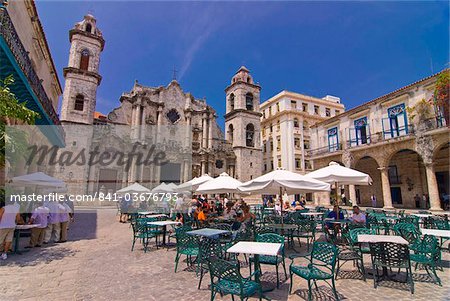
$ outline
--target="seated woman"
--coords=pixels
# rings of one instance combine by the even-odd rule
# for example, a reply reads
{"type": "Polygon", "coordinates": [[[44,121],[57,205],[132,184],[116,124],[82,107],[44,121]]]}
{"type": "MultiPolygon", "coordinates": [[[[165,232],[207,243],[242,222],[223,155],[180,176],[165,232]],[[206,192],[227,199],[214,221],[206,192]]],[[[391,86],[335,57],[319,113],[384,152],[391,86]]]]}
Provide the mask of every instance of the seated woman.
{"type": "Polygon", "coordinates": [[[305,209],[302,204],[298,201],[295,202],[295,206],[294,208],[296,211],[303,210],[305,209]]]}
{"type": "Polygon", "coordinates": [[[290,203],[289,205],[289,201],[285,201],[283,206],[283,210],[290,210],[291,208],[290,203]]]}
{"type": "Polygon", "coordinates": [[[252,221],[256,219],[256,216],[252,213],[250,211],[250,207],[246,204],[245,204],[241,206],[242,212],[240,216],[236,218],[237,221],[241,223],[241,229],[245,229],[247,227],[251,226],[252,221]]]}
{"type": "Polygon", "coordinates": [[[226,208],[223,213],[223,217],[227,219],[233,219],[235,218],[237,214],[235,210],[233,208],[233,203],[231,202],[227,202],[226,204],[226,208]]]}

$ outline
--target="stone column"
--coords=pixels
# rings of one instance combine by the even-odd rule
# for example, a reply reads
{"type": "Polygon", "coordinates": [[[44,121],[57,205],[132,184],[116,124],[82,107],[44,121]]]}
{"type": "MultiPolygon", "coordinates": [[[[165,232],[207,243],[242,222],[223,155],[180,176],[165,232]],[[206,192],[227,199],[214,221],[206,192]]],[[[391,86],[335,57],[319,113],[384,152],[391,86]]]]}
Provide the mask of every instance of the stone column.
{"type": "Polygon", "coordinates": [[[430,164],[425,164],[425,167],[427,179],[427,185],[430,204],[430,210],[433,211],[442,211],[441,203],[440,202],[438,186],[435,173],[434,166],[431,162],[430,164]]]}
{"type": "Polygon", "coordinates": [[[213,127],[214,115],[212,114],[209,115],[208,130],[209,130],[208,137],[208,147],[211,148],[212,148],[213,144],[213,127]]]}
{"type": "Polygon", "coordinates": [[[184,178],[183,182],[189,181],[190,175],[189,177],[190,168],[189,164],[189,160],[185,159],[184,162],[184,175],[183,180],[184,178]]]}
{"type": "Polygon", "coordinates": [[[136,131],[135,136],[136,140],[138,140],[140,139],[141,121],[141,107],[139,104],[136,109],[136,131]]]}
{"type": "Polygon", "coordinates": [[[206,172],[206,163],[202,158],[201,165],[201,175],[204,175],[206,172]]]}
{"type": "Polygon", "coordinates": [[[191,124],[191,113],[188,111],[185,112],[186,120],[186,131],[185,135],[186,147],[190,148],[193,147],[189,144],[193,144],[191,142],[191,131],[192,133],[191,124]]]}
{"type": "Polygon", "coordinates": [[[162,107],[160,106],[158,106],[157,111],[157,128],[155,136],[156,136],[155,143],[158,143],[161,134],[162,118],[162,107]]]}
{"type": "Polygon", "coordinates": [[[207,148],[208,147],[207,144],[208,143],[207,136],[207,113],[203,113],[202,120],[202,146],[203,148],[207,148]]]}
{"type": "Polygon", "coordinates": [[[349,195],[350,201],[351,199],[353,203],[351,204],[356,205],[357,201],[356,203],[356,192],[355,185],[349,185],[349,195]]]}
{"type": "Polygon", "coordinates": [[[128,173],[124,168],[122,176],[122,184],[121,188],[123,188],[127,186],[128,180],[128,173]]]}
{"type": "Polygon", "coordinates": [[[388,172],[388,167],[380,167],[379,169],[381,173],[381,177],[383,196],[383,201],[384,205],[383,208],[387,209],[391,209],[393,208],[392,203],[391,193],[388,172]]]}

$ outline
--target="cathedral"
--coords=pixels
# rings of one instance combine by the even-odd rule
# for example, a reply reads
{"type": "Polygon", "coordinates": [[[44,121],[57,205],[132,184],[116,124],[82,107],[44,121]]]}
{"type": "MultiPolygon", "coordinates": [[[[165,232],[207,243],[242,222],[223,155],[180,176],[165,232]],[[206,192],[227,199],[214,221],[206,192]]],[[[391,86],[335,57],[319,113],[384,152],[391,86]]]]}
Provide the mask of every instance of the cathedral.
{"type": "Polygon", "coordinates": [[[226,113],[225,118],[226,136],[216,122],[217,113],[205,100],[196,98],[190,92],[185,92],[175,79],[165,86],[151,87],[143,85],[135,81],[130,91],[122,94],[119,99],[119,106],[106,115],[96,112],[96,93],[102,77],[99,73],[100,55],[106,43],[93,15],[86,15],[82,21],[76,24],[69,34],[71,44],[68,67],[64,68],[65,85],[61,110],[61,121],[66,133],[66,149],[97,148],[104,152],[113,149],[125,149],[135,142],[145,146],[147,142],[155,143],[167,153],[168,163],[161,166],[138,166],[133,164],[129,170],[119,165],[70,166],[69,176],[63,167],[59,177],[65,180],[72,192],[92,194],[101,190],[112,192],[136,182],[151,188],[162,182],[182,183],[202,174],[208,174],[213,177],[225,172],[243,182],[259,176],[262,168],[262,158],[260,138],[260,86],[254,82],[249,70],[245,66],[240,67],[225,90],[226,113]],[[122,133],[125,128],[127,140],[119,139],[110,133],[120,128],[122,133]],[[172,136],[175,143],[169,143],[172,136]]]}

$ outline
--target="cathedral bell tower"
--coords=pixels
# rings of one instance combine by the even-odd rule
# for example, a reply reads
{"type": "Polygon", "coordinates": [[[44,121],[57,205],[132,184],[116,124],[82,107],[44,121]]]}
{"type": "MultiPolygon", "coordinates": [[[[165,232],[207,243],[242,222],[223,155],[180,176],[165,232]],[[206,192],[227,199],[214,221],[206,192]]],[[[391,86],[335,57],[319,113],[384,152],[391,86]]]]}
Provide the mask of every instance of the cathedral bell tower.
{"type": "Polygon", "coordinates": [[[259,112],[260,96],[261,87],[257,84],[255,84],[249,70],[242,65],[233,77],[229,86],[225,89],[226,95],[226,105],[225,124],[226,140],[232,144],[234,152],[236,156],[236,169],[235,176],[242,182],[248,181],[261,175],[262,169],[262,155],[260,139],[260,118],[262,114],[259,112]]]}
{"type": "Polygon", "coordinates": [[[103,50],[105,42],[100,31],[96,25],[96,19],[88,13],[81,22],[77,23],[69,32],[69,37],[71,45],[69,59],[68,67],[63,69],[65,80],[65,84],[61,112],[61,122],[68,122],[86,124],[93,124],[94,115],[96,104],[96,96],[97,88],[100,84],[102,77],[98,74],[99,68],[100,54],[103,50]]]}

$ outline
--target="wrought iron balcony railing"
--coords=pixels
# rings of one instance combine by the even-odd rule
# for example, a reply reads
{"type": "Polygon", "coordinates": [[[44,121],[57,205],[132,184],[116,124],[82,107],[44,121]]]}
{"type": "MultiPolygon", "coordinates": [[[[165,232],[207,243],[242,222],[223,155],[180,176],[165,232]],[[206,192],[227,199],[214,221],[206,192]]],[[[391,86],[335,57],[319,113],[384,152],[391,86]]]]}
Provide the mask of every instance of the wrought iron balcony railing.
{"type": "Polygon", "coordinates": [[[43,108],[45,112],[53,124],[51,125],[57,125],[62,138],[64,136],[64,132],[60,124],[60,121],[51,101],[47,95],[38,76],[33,68],[31,60],[17,33],[8,13],[4,7],[0,7],[0,34],[6,43],[14,57],[18,65],[21,69],[33,91],[43,108]]]}
{"type": "Polygon", "coordinates": [[[338,144],[334,144],[327,146],[323,147],[309,150],[307,150],[307,155],[310,156],[316,156],[325,154],[330,153],[336,152],[342,150],[342,144],[340,143],[336,143],[338,144]]]}

